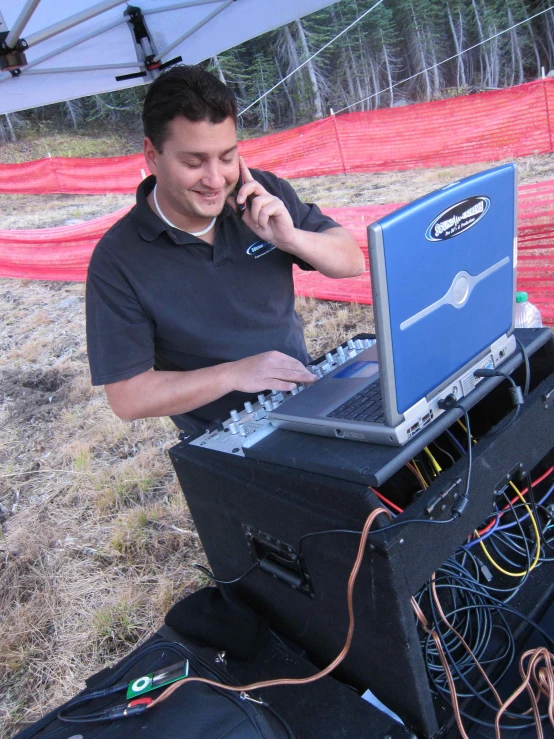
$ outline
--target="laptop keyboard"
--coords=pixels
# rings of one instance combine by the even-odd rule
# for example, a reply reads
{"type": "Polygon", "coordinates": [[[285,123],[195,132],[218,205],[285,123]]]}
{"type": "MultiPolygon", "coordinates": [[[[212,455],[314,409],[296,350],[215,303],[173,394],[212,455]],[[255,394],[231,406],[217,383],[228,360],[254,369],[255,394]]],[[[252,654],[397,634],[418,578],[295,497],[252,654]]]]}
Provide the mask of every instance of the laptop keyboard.
{"type": "Polygon", "coordinates": [[[382,399],[380,382],[377,380],[326,415],[328,417],[365,422],[369,422],[384,423],[384,419],[382,399]]]}

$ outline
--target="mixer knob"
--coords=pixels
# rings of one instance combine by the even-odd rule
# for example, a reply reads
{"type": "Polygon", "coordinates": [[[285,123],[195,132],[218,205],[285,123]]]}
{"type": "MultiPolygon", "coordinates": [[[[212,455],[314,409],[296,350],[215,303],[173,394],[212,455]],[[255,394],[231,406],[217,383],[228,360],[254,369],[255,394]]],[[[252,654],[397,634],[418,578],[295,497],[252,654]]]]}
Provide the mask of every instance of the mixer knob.
{"type": "Polygon", "coordinates": [[[246,413],[251,413],[253,409],[252,404],[250,401],[246,401],[244,404],[244,408],[246,413]]]}
{"type": "Polygon", "coordinates": [[[344,357],[345,353],[343,347],[339,345],[337,348],[337,353],[338,357],[344,357]]]}
{"type": "Polygon", "coordinates": [[[247,428],[245,424],[244,423],[240,423],[239,425],[238,423],[238,430],[240,435],[244,437],[247,436],[247,428]]]}
{"type": "Polygon", "coordinates": [[[329,352],[328,351],[325,355],[325,357],[328,363],[331,364],[333,361],[333,357],[331,353],[329,352]]]}
{"type": "Polygon", "coordinates": [[[321,366],[321,370],[323,374],[327,374],[330,370],[331,368],[329,363],[325,363],[321,366]]]}
{"type": "Polygon", "coordinates": [[[337,357],[338,364],[341,365],[345,363],[346,362],[346,358],[344,355],[337,357]]]}
{"type": "Polygon", "coordinates": [[[240,417],[239,412],[238,414],[237,410],[231,410],[230,412],[230,416],[232,420],[236,422],[239,421],[240,417]]]}
{"type": "Polygon", "coordinates": [[[278,391],[276,391],[276,393],[273,399],[274,404],[275,404],[284,400],[284,396],[282,392],[278,391]]]}
{"type": "Polygon", "coordinates": [[[273,408],[273,403],[271,400],[267,400],[263,405],[265,411],[271,411],[273,408]]]}
{"type": "Polygon", "coordinates": [[[258,394],[257,399],[258,397],[258,401],[262,406],[265,400],[265,396],[264,393],[260,393],[262,394],[258,394]]]}
{"type": "Polygon", "coordinates": [[[356,349],[361,351],[363,348],[363,342],[359,339],[355,341],[355,347],[356,349]]]}
{"type": "Polygon", "coordinates": [[[321,378],[323,375],[322,371],[318,366],[315,370],[315,373],[318,378],[321,378]]]}
{"type": "Polygon", "coordinates": [[[231,422],[229,425],[229,430],[231,434],[237,434],[238,432],[238,427],[236,423],[235,422],[231,422]]]}
{"type": "Polygon", "coordinates": [[[293,396],[297,395],[299,391],[299,389],[296,385],[295,387],[293,387],[291,391],[290,391],[293,396]]]}
{"type": "Polygon", "coordinates": [[[266,411],[262,409],[256,411],[254,415],[255,420],[260,420],[267,417],[266,411]]]}
{"type": "Polygon", "coordinates": [[[351,350],[355,349],[355,345],[353,340],[351,339],[350,338],[347,342],[347,345],[350,350],[351,350]]]}

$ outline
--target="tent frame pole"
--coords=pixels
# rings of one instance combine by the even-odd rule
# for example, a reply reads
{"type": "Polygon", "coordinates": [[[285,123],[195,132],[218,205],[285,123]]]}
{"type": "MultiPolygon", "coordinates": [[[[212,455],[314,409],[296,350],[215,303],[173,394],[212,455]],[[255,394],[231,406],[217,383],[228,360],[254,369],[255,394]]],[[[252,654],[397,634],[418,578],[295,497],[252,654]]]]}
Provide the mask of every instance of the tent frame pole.
{"type": "Polygon", "coordinates": [[[194,34],[198,30],[205,25],[211,20],[224,11],[224,10],[236,0],[225,0],[222,5],[213,11],[201,21],[167,47],[161,52],[156,55],[155,61],[159,61],[171,51],[185,40],[194,34]]]}
{"type": "Polygon", "coordinates": [[[183,2],[175,3],[169,5],[141,10],[143,16],[165,12],[169,11],[198,6],[218,3],[222,0],[184,0],[183,2]]]}
{"type": "Polygon", "coordinates": [[[41,0],[27,0],[25,5],[8,34],[5,40],[6,46],[10,49],[14,49],[17,42],[20,38],[20,35],[24,29],[27,23],[33,14],[40,1],[41,0]]]}
{"type": "Polygon", "coordinates": [[[25,72],[25,74],[35,75],[44,74],[67,73],[77,72],[96,71],[110,70],[111,69],[139,68],[144,69],[144,64],[138,61],[133,63],[108,64],[102,65],[92,65],[77,67],[57,68],[33,69],[25,72]]]}
{"type": "MultiPolygon", "coordinates": [[[[123,15],[121,18],[93,31],[88,33],[81,37],[68,43],[63,46],[48,53],[28,64],[22,71],[22,75],[28,74],[28,70],[72,48],[121,24],[127,22],[123,15]]],[[[0,76],[0,83],[8,79],[12,79],[11,75],[8,73],[0,76]]],[[[136,66],[141,66],[141,63],[137,61],[136,66]]]]}
{"type": "Polygon", "coordinates": [[[85,10],[69,17],[30,36],[26,40],[29,47],[35,46],[39,43],[72,28],[105,12],[119,5],[124,4],[126,0],[105,0],[85,10]]]}

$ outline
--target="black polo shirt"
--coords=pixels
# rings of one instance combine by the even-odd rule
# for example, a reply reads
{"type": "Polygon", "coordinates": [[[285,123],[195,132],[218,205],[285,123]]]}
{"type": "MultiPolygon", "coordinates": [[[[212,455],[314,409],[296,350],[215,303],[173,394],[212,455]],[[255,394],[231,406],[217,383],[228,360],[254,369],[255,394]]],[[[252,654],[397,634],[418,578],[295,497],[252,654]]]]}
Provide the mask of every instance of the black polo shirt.
{"type": "MultiPolygon", "coordinates": [[[[86,311],[88,355],[93,385],[104,385],[127,379],[153,368],[159,370],[194,370],[272,350],[278,350],[305,363],[309,361],[300,320],[294,309],[293,263],[310,270],[309,265],[261,240],[239,219],[227,204],[216,222],[214,246],[190,234],[167,226],[150,207],[146,199],[156,182],[151,175],[138,186],[136,205],[104,235],[94,250],[89,266],[86,290],[86,311]]],[[[252,174],[268,191],[283,200],[296,227],[307,231],[321,232],[339,225],[323,215],[317,206],[302,203],[291,186],[271,173],[253,170],[252,174]]],[[[174,420],[182,428],[204,426],[216,418],[227,419],[232,408],[240,408],[249,395],[235,392],[174,420]]]]}

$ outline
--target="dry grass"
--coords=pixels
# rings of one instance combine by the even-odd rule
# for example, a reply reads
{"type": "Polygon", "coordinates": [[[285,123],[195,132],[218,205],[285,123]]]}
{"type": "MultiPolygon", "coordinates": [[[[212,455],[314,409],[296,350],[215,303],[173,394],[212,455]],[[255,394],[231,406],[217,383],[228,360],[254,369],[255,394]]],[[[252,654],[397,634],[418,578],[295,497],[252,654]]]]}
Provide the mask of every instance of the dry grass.
{"type": "MultiPolygon", "coordinates": [[[[204,561],[201,546],[166,451],[177,442],[177,431],[167,419],[149,419],[128,424],[117,419],[107,405],[103,391],[90,387],[85,342],[83,284],[0,280],[0,304],[4,320],[0,327],[0,517],[3,526],[0,541],[0,615],[3,625],[0,635],[0,737],[6,738],[82,688],[85,677],[122,656],[160,626],[170,605],[205,582],[191,564],[204,561]]],[[[369,306],[350,306],[300,298],[297,304],[305,322],[310,351],[316,356],[359,330],[372,330],[372,312],[369,306]]]]}
{"type": "MultiPolygon", "coordinates": [[[[0,616],[0,739],[5,739],[82,688],[85,677],[122,657],[160,625],[164,615],[175,601],[206,582],[192,566],[195,561],[203,561],[203,551],[166,451],[178,440],[171,421],[151,419],[128,424],[118,420],[109,409],[102,390],[90,387],[84,331],[84,286],[75,284],[2,279],[0,283],[0,616]]],[[[484,167],[467,168],[307,179],[294,183],[304,199],[328,206],[405,201],[459,176],[484,167]]],[[[5,198],[1,227],[26,228],[57,225],[72,217],[88,219],[115,210],[133,199],[126,196],[14,196],[5,198]]],[[[300,298],[297,306],[303,320],[310,353],[317,356],[359,331],[373,330],[372,308],[300,298]]],[[[553,178],[552,156],[522,160],[522,181],[553,178]]],[[[0,159],[8,160],[5,147],[0,159]]]]}

